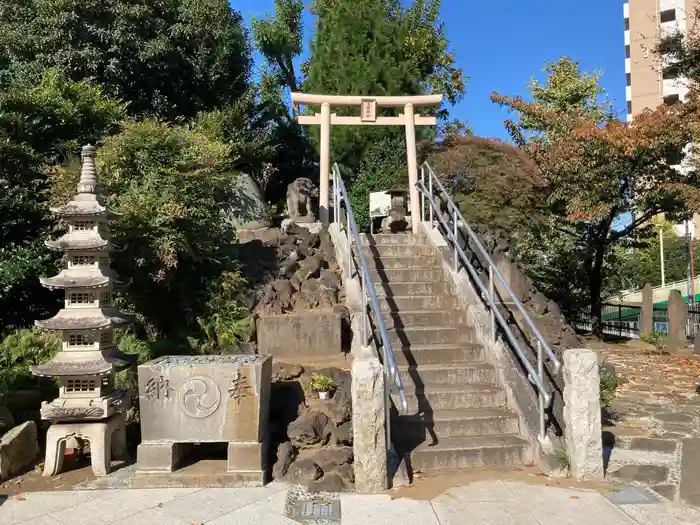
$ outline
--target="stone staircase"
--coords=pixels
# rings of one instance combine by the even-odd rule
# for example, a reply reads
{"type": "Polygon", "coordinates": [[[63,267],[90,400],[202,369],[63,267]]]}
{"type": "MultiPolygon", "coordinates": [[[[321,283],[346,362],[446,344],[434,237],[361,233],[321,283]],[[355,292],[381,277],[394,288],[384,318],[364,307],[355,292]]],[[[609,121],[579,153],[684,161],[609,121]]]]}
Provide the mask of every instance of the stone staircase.
{"type": "Polygon", "coordinates": [[[473,331],[466,323],[465,315],[451,291],[439,262],[426,238],[421,235],[388,234],[363,237],[363,246],[398,366],[403,379],[408,405],[408,414],[399,416],[393,432],[395,444],[400,454],[410,453],[413,470],[422,472],[456,470],[479,467],[498,467],[522,464],[525,450],[530,445],[520,437],[518,416],[507,409],[505,391],[498,385],[495,370],[484,360],[484,349],[475,341],[473,331]]]}

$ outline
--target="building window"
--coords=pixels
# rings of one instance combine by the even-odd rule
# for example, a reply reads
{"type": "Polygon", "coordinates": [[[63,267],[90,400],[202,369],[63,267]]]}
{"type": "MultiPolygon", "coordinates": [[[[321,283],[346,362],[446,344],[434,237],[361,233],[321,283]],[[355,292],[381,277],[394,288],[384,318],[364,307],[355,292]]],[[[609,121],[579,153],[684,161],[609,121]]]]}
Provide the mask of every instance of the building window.
{"type": "Polygon", "coordinates": [[[678,76],[678,72],[676,67],[672,66],[669,66],[662,69],[662,78],[665,80],[669,80],[676,79],[678,76]]]}
{"type": "Polygon", "coordinates": [[[631,56],[630,46],[628,45],[626,45],[625,48],[626,58],[630,58],[631,56]]]}
{"type": "Polygon", "coordinates": [[[624,21],[624,25],[625,31],[629,31],[630,27],[629,18],[625,18],[624,21]]]}
{"type": "Polygon", "coordinates": [[[679,94],[671,94],[663,97],[664,104],[669,105],[673,105],[679,102],[680,102],[680,98],[679,94]]]}
{"type": "Polygon", "coordinates": [[[626,76],[626,84],[627,86],[631,86],[631,73],[627,73],[626,76]]]}
{"type": "Polygon", "coordinates": [[[109,257],[100,257],[99,260],[99,266],[101,267],[105,267],[109,266],[109,257]]]}
{"type": "Polygon", "coordinates": [[[671,9],[668,9],[660,12],[660,22],[663,23],[672,22],[676,20],[676,12],[675,8],[671,9]]]}
{"type": "Polygon", "coordinates": [[[111,332],[102,332],[100,338],[100,343],[103,344],[111,344],[112,342],[112,336],[111,332]]]}
{"type": "Polygon", "coordinates": [[[627,114],[630,115],[632,114],[632,105],[631,101],[627,101],[627,114]]]}

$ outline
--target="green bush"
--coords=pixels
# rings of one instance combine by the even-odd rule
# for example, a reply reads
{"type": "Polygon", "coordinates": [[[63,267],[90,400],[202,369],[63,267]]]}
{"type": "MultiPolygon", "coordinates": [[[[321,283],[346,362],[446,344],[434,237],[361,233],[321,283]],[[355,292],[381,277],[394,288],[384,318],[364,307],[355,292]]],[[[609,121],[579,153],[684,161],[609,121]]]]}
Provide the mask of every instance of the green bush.
{"type": "Polygon", "coordinates": [[[653,345],[658,350],[660,351],[667,347],[668,334],[664,332],[654,331],[655,332],[641,334],[640,339],[645,342],[653,345]]]}
{"type": "MultiPolygon", "coordinates": [[[[115,239],[125,250],[114,254],[114,267],[124,279],[133,281],[122,291],[120,306],[136,313],[145,333],[139,333],[139,338],[153,341],[158,337],[168,339],[172,354],[174,340],[179,351],[188,351],[188,337],[197,337],[201,330],[199,319],[210,317],[220,305],[213,298],[219,290],[216,285],[225,273],[237,271],[235,231],[223,218],[235,195],[232,183],[237,174],[231,170],[230,146],[213,138],[206,132],[148,119],[126,124],[122,133],[108,138],[98,152],[97,162],[102,191],[109,205],[124,216],[111,224],[115,239]]],[[[52,172],[52,196],[55,201],[64,201],[72,192],[79,173],[78,166],[62,166],[52,172]]]]}
{"type": "Polygon", "coordinates": [[[605,410],[609,410],[614,399],[616,390],[619,384],[618,378],[616,372],[611,369],[603,369],[601,366],[600,379],[600,400],[601,408],[605,410]]]}
{"type": "Polygon", "coordinates": [[[55,383],[50,380],[43,380],[32,375],[29,369],[30,365],[37,365],[48,361],[61,349],[61,341],[59,335],[52,333],[42,332],[37,329],[24,329],[9,334],[0,341],[0,395],[20,389],[30,389],[40,387],[44,389],[55,388],[55,383]]]}

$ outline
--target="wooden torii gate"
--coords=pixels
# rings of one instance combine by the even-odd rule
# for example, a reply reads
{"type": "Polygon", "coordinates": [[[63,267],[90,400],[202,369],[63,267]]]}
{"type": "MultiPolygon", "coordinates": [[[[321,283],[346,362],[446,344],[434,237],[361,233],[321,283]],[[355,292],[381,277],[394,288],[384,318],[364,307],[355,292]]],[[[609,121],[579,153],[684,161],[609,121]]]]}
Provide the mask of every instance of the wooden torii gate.
{"type": "Polygon", "coordinates": [[[413,233],[418,232],[420,217],[420,207],[418,190],[416,186],[418,179],[418,173],[415,131],[415,125],[436,125],[436,118],[414,114],[414,107],[440,106],[443,98],[442,94],[414,96],[339,96],[297,93],[291,93],[292,101],[299,123],[306,125],[320,125],[320,151],[319,218],[323,224],[327,224],[329,220],[330,133],[331,125],[405,125],[410,201],[413,233]],[[331,112],[331,107],[359,107],[361,116],[340,116],[331,112]],[[404,107],[404,112],[397,116],[377,116],[377,107],[404,107]],[[312,115],[301,115],[298,109],[300,105],[313,106],[320,106],[322,112],[312,115]]]}

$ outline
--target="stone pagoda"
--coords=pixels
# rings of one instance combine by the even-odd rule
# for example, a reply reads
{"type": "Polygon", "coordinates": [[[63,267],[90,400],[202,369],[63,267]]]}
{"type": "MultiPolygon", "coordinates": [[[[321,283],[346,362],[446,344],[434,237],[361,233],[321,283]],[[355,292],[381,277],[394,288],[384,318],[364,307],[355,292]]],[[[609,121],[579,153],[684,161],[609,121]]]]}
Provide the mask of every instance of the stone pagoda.
{"type": "Polygon", "coordinates": [[[116,273],[110,269],[110,253],[116,249],[111,240],[108,221],[119,216],[106,208],[98,195],[95,162],[95,147],[89,145],[82,148],[82,167],[77,193],[70,202],[51,211],[64,220],[68,227],[67,233],[58,239],[45,242],[50,249],[65,252],[68,266],[54,277],[39,279],[45,288],[65,290],[65,306],[52,318],[35,322],[41,329],[62,332],[62,349],[50,362],[31,367],[32,373],[38,376],[59,378],[59,398],[42,404],[41,417],[53,423],[48,430],[44,476],[60,473],[67,439],[75,438],[89,440],[94,475],[106,475],[109,471],[112,450],[119,455],[125,455],[125,410],[131,405],[128,391],[114,388],[115,373],[131,365],[136,356],[125,355],[115,346],[114,329],[124,327],[132,322],[132,318],[122,313],[112,305],[113,290],[120,282],[116,273]]]}

